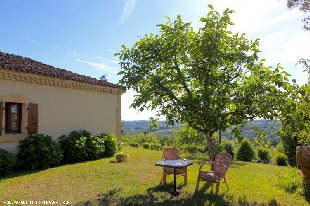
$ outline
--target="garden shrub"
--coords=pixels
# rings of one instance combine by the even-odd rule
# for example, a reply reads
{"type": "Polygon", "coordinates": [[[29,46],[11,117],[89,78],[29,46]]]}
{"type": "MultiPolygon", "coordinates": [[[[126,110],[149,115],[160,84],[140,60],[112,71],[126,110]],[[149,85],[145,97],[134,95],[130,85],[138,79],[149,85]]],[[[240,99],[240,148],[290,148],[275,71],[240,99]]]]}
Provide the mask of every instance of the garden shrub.
{"type": "Polygon", "coordinates": [[[214,141],[215,145],[215,155],[219,153],[226,151],[225,150],[223,146],[224,145],[221,145],[218,141],[214,141]]]}
{"type": "Polygon", "coordinates": [[[298,144],[298,138],[296,136],[292,136],[284,134],[281,134],[281,142],[283,145],[284,152],[287,158],[288,163],[292,166],[296,166],[296,147],[298,144]]]}
{"type": "Polygon", "coordinates": [[[240,161],[250,162],[255,159],[255,151],[251,143],[248,139],[243,139],[243,140],[237,152],[236,159],[240,161]]]}
{"type": "Polygon", "coordinates": [[[259,149],[258,150],[258,162],[266,164],[270,163],[270,155],[268,150],[266,149],[261,148],[259,149]]]}
{"type": "Polygon", "coordinates": [[[234,150],[233,145],[229,142],[225,142],[223,146],[227,154],[228,152],[232,157],[233,160],[234,156],[234,150]]]}
{"type": "Polygon", "coordinates": [[[16,159],[14,155],[3,149],[0,149],[0,175],[3,175],[9,173],[14,167],[16,163],[16,159]]]}
{"type": "Polygon", "coordinates": [[[150,143],[143,143],[143,148],[146,149],[150,149],[150,143]]]}
{"type": "Polygon", "coordinates": [[[287,166],[287,158],[285,154],[283,153],[277,153],[275,157],[276,164],[279,166],[287,166]]]}
{"type": "Polygon", "coordinates": [[[118,150],[118,144],[117,139],[114,135],[110,134],[102,134],[99,136],[103,137],[105,149],[104,156],[107,157],[112,157],[118,150]]]}
{"type": "Polygon", "coordinates": [[[92,134],[85,130],[81,130],[77,131],[72,131],[68,136],[64,135],[62,135],[59,139],[60,146],[64,153],[63,152],[64,157],[63,159],[65,163],[72,163],[77,162],[84,161],[88,160],[88,155],[86,147],[86,141],[91,135],[92,134]]]}
{"type": "Polygon", "coordinates": [[[131,142],[128,144],[132,147],[133,147],[137,148],[139,145],[137,142],[131,142]]]}
{"type": "Polygon", "coordinates": [[[98,135],[94,136],[92,135],[86,138],[86,149],[85,147],[87,154],[87,160],[95,160],[104,157],[106,152],[105,141],[105,140],[102,136],[98,135]]]}
{"type": "Polygon", "coordinates": [[[199,151],[199,147],[197,145],[191,144],[184,144],[182,147],[182,148],[184,151],[189,153],[193,155],[194,154],[195,154],[199,151]]]}
{"type": "Polygon", "coordinates": [[[59,145],[56,141],[52,140],[51,136],[40,134],[34,134],[29,136],[25,139],[21,141],[18,147],[19,149],[18,157],[19,165],[23,168],[35,170],[33,169],[44,169],[60,165],[61,161],[63,157],[62,151],[59,145]]]}
{"type": "Polygon", "coordinates": [[[156,143],[152,143],[151,145],[150,143],[150,149],[153,150],[161,150],[162,148],[161,144],[156,143]]]}
{"type": "Polygon", "coordinates": [[[288,173],[277,177],[277,182],[279,186],[283,188],[286,192],[293,193],[294,193],[298,190],[303,190],[303,186],[302,179],[298,174],[298,170],[297,169],[293,169],[288,173]]]}

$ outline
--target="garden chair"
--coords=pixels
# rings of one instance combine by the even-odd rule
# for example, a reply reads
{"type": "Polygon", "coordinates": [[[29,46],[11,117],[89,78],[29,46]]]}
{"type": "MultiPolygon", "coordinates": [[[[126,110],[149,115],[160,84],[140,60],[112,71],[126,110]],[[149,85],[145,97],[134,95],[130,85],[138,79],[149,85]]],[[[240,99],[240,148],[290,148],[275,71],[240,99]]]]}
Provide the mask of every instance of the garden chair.
{"type": "MultiPolygon", "coordinates": [[[[175,160],[182,159],[179,154],[179,150],[175,148],[165,148],[163,152],[163,160],[175,160]]],[[[166,176],[172,174],[174,174],[174,168],[167,167],[163,167],[163,184],[166,184],[166,176]]],[[[184,185],[188,184],[187,183],[187,169],[186,167],[184,168],[177,168],[176,171],[176,175],[180,175],[184,176],[184,185]]]]}
{"type": "Polygon", "coordinates": [[[227,189],[228,191],[228,186],[227,181],[225,175],[227,170],[230,165],[232,160],[232,156],[230,154],[226,153],[220,153],[215,156],[215,161],[213,162],[206,162],[214,165],[214,171],[202,171],[202,166],[207,163],[202,163],[200,166],[197,181],[195,193],[198,190],[200,181],[206,181],[212,183],[212,193],[213,191],[213,183],[217,184],[216,185],[216,194],[218,194],[221,180],[223,180],[223,183],[226,183],[227,189]]]}

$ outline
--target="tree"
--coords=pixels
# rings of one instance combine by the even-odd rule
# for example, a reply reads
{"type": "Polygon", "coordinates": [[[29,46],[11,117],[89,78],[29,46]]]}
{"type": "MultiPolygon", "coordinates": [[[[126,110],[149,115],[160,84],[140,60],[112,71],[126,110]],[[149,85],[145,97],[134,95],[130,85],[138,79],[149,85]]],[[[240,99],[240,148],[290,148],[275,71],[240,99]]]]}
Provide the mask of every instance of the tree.
{"type": "MultiPolygon", "coordinates": [[[[306,12],[304,13],[310,12],[310,0],[287,0],[287,7],[289,8],[293,8],[298,7],[301,11],[306,12]]],[[[308,16],[303,19],[304,23],[304,29],[306,30],[310,30],[310,16],[308,16]]]]}
{"type": "Polygon", "coordinates": [[[102,81],[107,81],[106,75],[107,76],[106,74],[102,74],[99,79],[102,81]]]}
{"type": "Polygon", "coordinates": [[[310,135],[309,137],[310,131],[310,82],[307,83],[309,84],[305,84],[300,87],[296,85],[294,94],[292,100],[287,102],[282,109],[281,116],[281,123],[282,125],[279,133],[283,143],[284,151],[288,158],[288,161],[291,166],[296,166],[296,146],[301,145],[306,145],[310,146],[310,135]]]}
{"type": "Polygon", "coordinates": [[[209,5],[210,11],[206,17],[199,20],[205,25],[195,32],[190,23],[183,22],[179,15],[173,22],[169,17],[167,23],[158,25],[160,33],[155,35],[151,33],[142,37],[130,49],[123,45],[121,51],[115,55],[120,59],[121,70],[118,75],[122,75],[120,83],[128,89],[132,89],[137,92],[131,107],[141,110],[147,109],[158,110],[157,116],[164,115],[169,125],[175,122],[187,123],[191,127],[204,134],[207,141],[210,160],[214,158],[214,142],[211,136],[218,131],[224,131],[231,125],[242,125],[256,117],[271,119],[277,116],[280,105],[284,103],[290,86],[288,75],[279,65],[274,69],[264,66],[264,60],[258,58],[259,48],[258,50],[259,40],[249,41],[244,34],[233,34],[227,27],[234,24],[230,21],[230,14],[234,12],[228,8],[221,15],[209,5]]]}

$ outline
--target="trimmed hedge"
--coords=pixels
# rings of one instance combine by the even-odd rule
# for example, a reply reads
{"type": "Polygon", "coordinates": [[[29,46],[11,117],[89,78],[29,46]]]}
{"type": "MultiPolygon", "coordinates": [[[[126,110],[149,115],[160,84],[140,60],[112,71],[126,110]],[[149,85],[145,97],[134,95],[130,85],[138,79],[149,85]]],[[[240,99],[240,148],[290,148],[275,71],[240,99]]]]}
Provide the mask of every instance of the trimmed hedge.
{"type": "Polygon", "coordinates": [[[8,173],[13,169],[17,162],[15,156],[7,151],[3,149],[0,149],[0,175],[4,175],[8,173]]]}
{"type": "Polygon", "coordinates": [[[241,161],[250,162],[255,159],[256,155],[255,156],[255,151],[251,143],[248,139],[244,139],[241,144],[238,150],[236,157],[237,160],[241,161]]]}
{"type": "Polygon", "coordinates": [[[268,150],[266,149],[261,148],[259,149],[258,150],[258,162],[260,163],[269,164],[270,162],[270,155],[268,150]]]}
{"type": "Polygon", "coordinates": [[[98,159],[105,156],[105,152],[104,137],[99,135],[98,136],[94,136],[89,132],[85,130],[78,130],[80,131],[75,131],[71,132],[68,136],[64,135],[59,138],[60,140],[60,146],[64,153],[64,163],[71,163],[98,159]]]}
{"type": "Polygon", "coordinates": [[[62,152],[59,145],[56,141],[52,140],[51,136],[40,134],[34,134],[29,136],[25,139],[20,142],[18,156],[19,166],[26,169],[44,169],[60,165],[63,157],[62,152]]]}
{"type": "Polygon", "coordinates": [[[283,153],[277,153],[275,157],[276,164],[279,166],[287,166],[287,158],[285,154],[283,153]]]}

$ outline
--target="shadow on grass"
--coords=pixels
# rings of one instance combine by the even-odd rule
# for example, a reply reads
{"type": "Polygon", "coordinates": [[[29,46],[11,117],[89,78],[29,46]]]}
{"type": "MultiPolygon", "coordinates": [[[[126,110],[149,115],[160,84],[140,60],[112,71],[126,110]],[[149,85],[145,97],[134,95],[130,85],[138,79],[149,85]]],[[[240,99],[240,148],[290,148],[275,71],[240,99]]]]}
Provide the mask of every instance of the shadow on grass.
{"type": "Polygon", "coordinates": [[[197,192],[192,194],[182,193],[177,197],[171,198],[168,192],[172,189],[172,185],[164,185],[166,186],[161,185],[151,188],[147,189],[146,194],[139,194],[126,197],[121,196],[121,189],[115,189],[111,190],[106,193],[102,194],[98,194],[96,199],[91,199],[84,202],[80,202],[74,205],[79,206],[92,206],[96,205],[105,206],[145,206],[192,206],[215,205],[230,205],[253,206],[274,206],[278,205],[274,199],[267,204],[259,204],[255,202],[248,202],[245,197],[241,198],[235,202],[230,194],[226,194],[216,195],[206,191],[210,188],[211,184],[206,184],[197,192]]]}
{"type": "Polygon", "coordinates": [[[13,178],[22,176],[32,174],[38,173],[44,170],[45,169],[40,169],[42,170],[20,170],[9,173],[5,175],[0,175],[0,180],[3,180],[13,178]]]}

